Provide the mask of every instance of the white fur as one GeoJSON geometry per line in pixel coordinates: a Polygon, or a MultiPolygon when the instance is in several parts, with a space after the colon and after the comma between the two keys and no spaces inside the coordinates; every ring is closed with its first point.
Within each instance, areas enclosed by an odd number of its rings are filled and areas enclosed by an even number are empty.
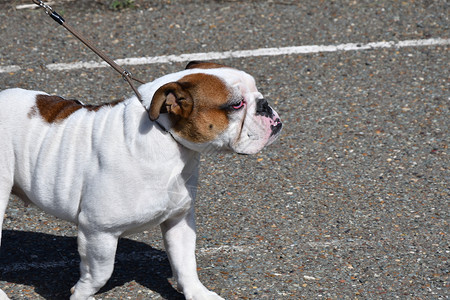
{"type": "Polygon", "coordinates": [[[180,289],[187,299],[223,299],[214,293],[207,290],[198,279],[195,257],[195,234],[194,207],[199,165],[199,151],[208,151],[212,148],[236,151],[242,153],[254,153],[273,141],[276,137],[269,137],[268,121],[255,114],[255,102],[263,96],[257,91],[253,78],[244,72],[227,68],[205,70],[194,69],[168,75],[140,87],[145,106],[149,107],[153,94],[163,84],[177,80],[188,74],[201,72],[218,76],[230,87],[245,98],[246,108],[230,117],[230,125],[215,141],[201,145],[184,140],[170,131],[170,123],[166,115],[160,115],[159,124],[151,122],[144,107],[133,97],[113,107],[106,106],[96,112],[80,109],[62,121],[49,124],[37,113],[30,115],[36,99],[36,95],[45,93],[20,89],[10,89],[0,93],[0,222],[2,222],[11,189],[26,201],[30,201],[45,211],[58,217],[78,224],[79,231],[78,242],[81,261],[81,277],[73,289],[71,299],[93,299],[93,295],[107,282],[113,270],[115,249],[120,236],[160,224],[167,253],[180,289]]]}

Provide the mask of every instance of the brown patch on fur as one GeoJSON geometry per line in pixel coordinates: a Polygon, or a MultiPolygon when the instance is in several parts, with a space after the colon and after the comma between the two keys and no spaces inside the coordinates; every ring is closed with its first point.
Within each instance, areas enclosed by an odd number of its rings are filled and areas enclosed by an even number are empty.
{"type": "Polygon", "coordinates": [[[31,107],[31,108],[27,115],[28,115],[29,120],[30,119],[36,116],[38,112],[37,113],[37,108],[38,107],[35,106],[31,107]]]}
{"type": "Polygon", "coordinates": [[[215,76],[201,73],[184,76],[179,81],[180,83],[190,87],[187,89],[194,100],[194,105],[191,114],[186,118],[182,118],[175,124],[174,129],[179,135],[195,143],[201,143],[213,140],[228,127],[228,112],[223,109],[223,105],[228,102],[231,95],[230,91],[222,80],[215,76]]]}
{"type": "Polygon", "coordinates": [[[208,62],[196,61],[192,61],[190,62],[189,62],[185,69],[208,69],[219,68],[223,68],[227,66],[225,66],[220,64],[208,62]]]}
{"type": "Polygon", "coordinates": [[[58,96],[42,95],[36,95],[36,105],[31,108],[28,114],[29,118],[35,117],[38,113],[47,123],[56,123],[61,121],[69,117],[73,113],[80,109],[86,109],[89,111],[97,111],[105,106],[114,106],[124,100],[108,103],[100,105],[84,105],[77,100],[67,100],[63,98],[58,96]]]}

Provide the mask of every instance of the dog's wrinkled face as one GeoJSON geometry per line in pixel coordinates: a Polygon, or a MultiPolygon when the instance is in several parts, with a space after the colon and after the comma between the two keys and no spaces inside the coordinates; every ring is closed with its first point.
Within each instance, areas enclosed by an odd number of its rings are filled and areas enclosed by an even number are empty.
{"type": "Polygon", "coordinates": [[[191,149],[202,152],[217,150],[229,150],[242,154],[253,154],[275,141],[280,133],[282,126],[279,116],[270,106],[257,89],[253,77],[242,71],[210,63],[190,63],[185,71],[179,73],[181,77],[176,80],[161,85],[153,95],[149,110],[150,119],[154,120],[158,119],[161,113],[167,113],[171,123],[170,131],[180,143],[191,149]]]}

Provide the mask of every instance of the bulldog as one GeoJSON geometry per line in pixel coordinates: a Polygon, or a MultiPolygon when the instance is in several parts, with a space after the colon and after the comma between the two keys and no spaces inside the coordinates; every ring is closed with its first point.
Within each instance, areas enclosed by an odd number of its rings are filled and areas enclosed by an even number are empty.
{"type": "Polygon", "coordinates": [[[197,272],[195,253],[196,236],[194,214],[194,205],[199,169],[199,155],[206,152],[227,151],[242,154],[254,154],[273,142],[279,136],[282,126],[279,116],[269,105],[257,88],[253,77],[242,71],[214,63],[192,62],[182,71],[167,75],[139,87],[142,103],[135,96],[123,101],[94,106],[37,91],[10,89],[0,92],[0,222],[2,222],[11,192],[57,217],[77,224],[81,277],[71,290],[71,300],[94,299],[93,295],[107,282],[113,271],[116,247],[119,237],[159,225],[162,232],[165,247],[178,288],[187,299],[223,299],[200,282],[197,272]]]}

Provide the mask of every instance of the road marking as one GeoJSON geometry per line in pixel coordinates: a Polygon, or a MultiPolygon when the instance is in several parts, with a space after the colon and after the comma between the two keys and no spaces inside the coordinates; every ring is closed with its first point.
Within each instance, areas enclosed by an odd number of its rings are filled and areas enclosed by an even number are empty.
{"type": "MultiPolygon", "coordinates": [[[[75,258],[71,259],[40,262],[12,263],[6,263],[0,266],[0,273],[4,274],[22,271],[28,271],[34,269],[39,269],[43,270],[57,268],[76,266],[80,263],[79,258],[75,258]]],[[[166,253],[156,249],[151,249],[153,250],[134,252],[131,256],[127,253],[116,253],[115,260],[125,263],[131,262],[140,262],[144,260],[149,260],[162,262],[168,259],[166,253]]],[[[208,255],[214,255],[220,253],[250,252],[255,247],[249,246],[233,246],[223,245],[225,246],[206,248],[201,248],[197,250],[197,257],[200,257],[208,255]]]]}
{"type": "Polygon", "coordinates": [[[12,65],[8,66],[0,66],[0,73],[12,73],[17,72],[21,70],[21,67],[16,65],[12,65]]]}
{"type": "MultiPolygon", "coordinates": [[[[38,5],[34,4],[24,4],[20,5],[16,5],[16,7],[14,7],[18,10],[25,9],[36,9],[41,8],[38,5]]],[[[63,2],[71,2],[75,0],[59,0],[59,2],[53,1],[45,1],[46,4],[49,5],[59,4],[63,2]]]]}
{"type": "MultiPolygon", "coordinates": [[[[419,47],[430,46],[441,46],[450,45],[450,39],[434,38],[430,38],[432,39],[396,41],[364,43],[350,43],[335,45],[316,45],[272,48],[264,48],[248,50],[217,52],[210,52],[174,55],[169,55],[149,57],[126,58],[114,60],[120,65],[126,65],[130,66],[137,65],[160,64],[198,60],[220,60],[234,58],[241,58],[267,56],[273,56],[320,53],[331,52],[343,52],[352,51],[371,50],[389,48],[419,47]]],[[[104,62],[89,61],[87,62],[61,63],[49,64],[45,67],[52,71],[64,71],[82,69],[102,68],[109,66],[104,62]]],[[[13,73],[22,69],[18,66],[0,66],[0,73],[13,73]]]]}

